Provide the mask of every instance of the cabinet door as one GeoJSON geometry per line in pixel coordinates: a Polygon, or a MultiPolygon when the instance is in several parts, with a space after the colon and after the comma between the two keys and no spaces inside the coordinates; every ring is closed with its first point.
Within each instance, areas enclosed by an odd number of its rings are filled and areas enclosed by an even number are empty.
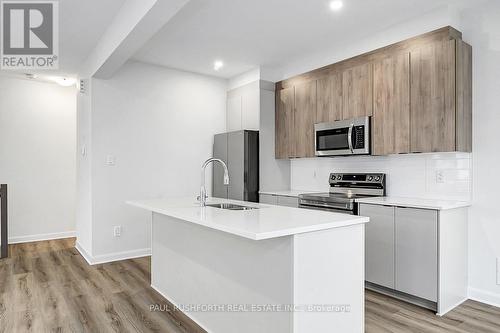
{"type": "Polygon", "coordinates": [[[365,63],[351,68],[344,71],[342,80],[343,86],[342,93],[343,91],[343,119],[348,119],[365,116],[371,116],[373,109],[373,80],[372,63],[365,63]]]}
{"type": "Polygon", "coordinates": [[[365,280],[369,282],[389,288],[394,289],[395,285],[394,250],[395,250],[394,237],[394,207],[360,204],[359,215],[370,217],[370,222],[365,225],[365,280]]]}
{"type": "Polygon", "coordinates": [[[296,197],[278,196],[277,197],[277,204],[281,206],[284,206],[293,207],[297,208],[299,204],[298,203],[298,198],[296,197]]]}
{"type": "Polygon", "coordinates": [[[294,156],[295,152],[294,121],[294,109],[295,91],[293,87],[291,87],[278,91],[276,94],[276,113],[275,126],[276,130],[275,147],[275,157],[278,159],[285,159],[294,156]]]}
{"type": "Polygon", "coordinates": [[[259,130],[260,114],[260,90],[256,88],[254,89],[248,89],[244,91],[242,97],[241,118],[242,128],[240,129],[247,130],[259,130]]]}
{"type": "Polygon", "coordinates": [[[376,155],[384,155],[400,153],[409,153],[410,149],[410,99],[409,76],[410,58],[408,53],[398,55],[374,62],[374,106],[372,122],[373,126],[372,133],[373,153],[376,155]]]}
{"type": "Polygon", "coordinates": [[[227,119],[226,117],[227,125],[227,132],[242,130],[242,96],[235,96],[227,99],[227,119]]]}
{"type": "Polygon", "coordinates": [[[463,41],[457,41],[457,45],[456,50],[457,54],[456,59],[457,63],[456,68],[457,99],[456,112],[456,151],[471,152],[472,150],[472,47],[463,41]]]}
{"type": "Polygon", "coordinates": [[[455,83],[455,41],[451,40],[427,45],[411,53],[411,73],[410,77],[411,97],[411,152],[440,152],[455,151],[455,142],[456,138],[455,131],[455,106],[456,102],[455,83]]]}
{"type": "Polygon", "coordinates": [[[401,208],[397,207],[395,217],[395,239],[396,245],[395,249],[396,285],[396,290],[436,302],[437,298],[438,274],[438,230],[437,211],[431,210],[407,208],[401,208]]]}
{"type": "Polygon", "coordinates": [[[259,197],[259,202],[263,204],[266,204],[277,205],[277,196],[269,194],[260,194],[259,197]]]}
{"type": "Polygon", "coordinates": [[[337,121],[342,119],[342,107],[343,103],[342,90],[342,77],[341,73],[335,73],[331,75],[317,80],[317,102],[316,123],[329,122],[337,121]]]}
{"type": "Polygon", "coordinates": [[[315,155],[314,138],[314,126],[316,114],[316,81],[309,81],[311,82],[302,83],[295,86],[295,110],[294,121],[295,151],[295,157],[312,157],[315,155]]]}

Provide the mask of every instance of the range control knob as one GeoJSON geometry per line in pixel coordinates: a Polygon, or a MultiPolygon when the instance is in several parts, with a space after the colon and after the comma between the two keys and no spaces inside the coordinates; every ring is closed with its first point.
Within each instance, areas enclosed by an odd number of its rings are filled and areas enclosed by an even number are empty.
{"type": "Polygon", "coordinates": [[[373,176],[369,176],[368,179],[368,181],[372,181],[373,180],[373,176]]]}
{"type": "Polygon", "coordinates": [[[337,180],[341,180],[342,178],[341,174],[340,176],[339,174],[337,177],[337,180]]]}
{"type": "Polygon", "coordinates": [[[375,179],[375,181],[380,181],[380,176],[376,176],[375,179]]]}

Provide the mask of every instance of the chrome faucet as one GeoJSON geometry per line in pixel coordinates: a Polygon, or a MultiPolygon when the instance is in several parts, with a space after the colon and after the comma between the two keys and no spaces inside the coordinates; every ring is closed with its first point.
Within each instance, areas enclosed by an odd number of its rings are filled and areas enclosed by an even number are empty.
{"type": "Polygon", "coordinates": [[[206,200],[208,197],[206,193],[205,182],[205,170],[208,165],[212,162],[218,162],[223,166],[224,170],[224,185],[229,185],[229,178],[228,169],[226,164],[223,160],[215,158],[211,158],[207,160],[206,160],[203,165],[201,171],[201,183],[200,194],[197,198],[198,201],[200,201],[200,206],[204,207],[206,204],[206,200]]]}

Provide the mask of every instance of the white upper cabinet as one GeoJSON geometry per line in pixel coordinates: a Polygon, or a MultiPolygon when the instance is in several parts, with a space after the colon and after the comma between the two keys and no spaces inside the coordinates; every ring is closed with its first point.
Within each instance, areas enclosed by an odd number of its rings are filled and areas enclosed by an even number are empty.
{"type": "Polygon", "coordinates": [[[227,118],[226,120],[228,132],[242,130],[259,130],[260,114],[260,92],[259,81],[255,81],[244,86],[228,91],[227,96],[227,118]]]}
{"type": "Polygon", "coordinates": [[[242,130],[242,96],[236,96],[232,97],[227,97],[227,113],[226,118],[227,116],[226,122],[227,130],[228,132],[242,130]]]}

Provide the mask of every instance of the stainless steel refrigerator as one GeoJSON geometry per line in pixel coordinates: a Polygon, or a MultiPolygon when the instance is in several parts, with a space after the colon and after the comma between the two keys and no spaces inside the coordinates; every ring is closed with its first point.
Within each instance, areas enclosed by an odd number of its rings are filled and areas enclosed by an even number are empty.
{"type": "Polygon", "coordinates": [[[223,170],[222,166],[218,164],[214,164],[213,171],[213,176],[212,197],[258,202],[259,180],[259,131],[243,130],[233,132],[218,134],[214,136],[213,156],[222,160],[227,163],[230,179],[230,183],[227,187],[223,183],[223,170]]]}

